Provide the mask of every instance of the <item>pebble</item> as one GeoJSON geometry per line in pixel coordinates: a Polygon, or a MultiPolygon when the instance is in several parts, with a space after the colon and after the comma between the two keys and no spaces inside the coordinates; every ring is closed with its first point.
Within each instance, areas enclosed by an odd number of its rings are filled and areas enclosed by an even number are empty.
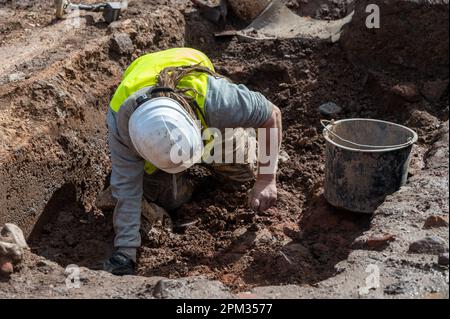
{"type": "Polygon", "coordinates": [[[246,233],[247,232],[247,228],[245,227],[241,227],[237,229],[233,232],[234,237],[235,236],[236,237],[240,237],[246,233]]]}
{"type": "Polygon", "coordinates": [[[280,150],[279,158],[279,162],[281,163],[285,163],[289,162],[290,158],[289,154],[286,151],[282,150],[281,152],[280,150]]]}
{"type": "Polygon", "coordinates": [[[124,33],[115,33],[111,39],[111,50],[116,53],[122,55],[126,55],[132,53],[134,49],[134,47],[133,43],[128,34],[124,33]]]}
{"type": "Polygon", "coordinates": [[[431,216],[429,217],[428,217],[424,224],[423,228],[426,229],[438,228],[443,227],[448,227],[449,225],[448,217],[438,216],[431,216]]]}
{"type": "Polygon", "coordinates": [[[334,116],[338,114],[342,111],[342,108],[335,103],[333,102],[328,102],[323,104],[319,107],[319,111],[322,115],[327,116],[334,116]]]}
{"type": "Polygon", "coordinates": [[[9,223],[6,223],[0,230],[0,240],[7,242],[12,243],[16,245],[21,249],[28,249],[29,247],[27,243],[24,235],[23,232],[17,225],[9,223]]]}
{"type": "Polygon", "coordinates": [[[255,244],[268,244],[274,241],[274,238],[270,231],[268,229],[264,228],[259,231],[258,232],[255,238],[255,244]]]}
{"type": "Polygon", "coordinates": [[[15,82],[20,81],[25,79],[25,74],[22,72],[17,72],[8,75],[8,81],[11,82],[15,82]]]}

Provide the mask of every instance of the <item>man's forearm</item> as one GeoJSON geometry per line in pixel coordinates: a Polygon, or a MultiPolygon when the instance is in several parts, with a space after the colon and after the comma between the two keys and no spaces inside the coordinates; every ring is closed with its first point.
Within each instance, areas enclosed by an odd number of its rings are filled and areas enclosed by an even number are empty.
{"type": "Polygon", "coordinates": [[[276,175],[278,163],[278,156],[282,140],[282,123],[280,110],[274,105],[271,117],[265,122],[258,132],[260,145],[259,144],[258,161],[258,175],[255,183],[249,197],[249,204],[252,209],[260,211],[265,211],[276,204],[277,198],[276,175]]]}
{"type": "Polygon", "coordinates": [[[281,113],[278,107],[274,105],[271,117],[266,121],[260,129],[260,133],[265,134],[265,140],[263,137],[264,146],[260,144],[260,148],[258,156],[258,173],[257,180],[269,182],[276,180],[276,173],[278,165],[278,158],[282,140],[282,124],[281,113]]]}

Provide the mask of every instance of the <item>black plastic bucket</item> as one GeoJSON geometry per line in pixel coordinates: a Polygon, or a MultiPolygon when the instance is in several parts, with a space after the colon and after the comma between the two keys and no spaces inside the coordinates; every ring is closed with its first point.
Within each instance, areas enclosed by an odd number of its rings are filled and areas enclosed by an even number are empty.
{"type": "Polygon", "coordinates": [[[326,140],[325,197],[330,204],[336,207],[360,213],[373,213],[378,206],[384,202],[386,196],[393,193],[406,183],[407,179],[412,147],[419,137],[414,131],[404,126],[380,120],[366,119],[360,119],[356,118],[337,121],[321,121],[324,126],[323,134],[326,140]]]}

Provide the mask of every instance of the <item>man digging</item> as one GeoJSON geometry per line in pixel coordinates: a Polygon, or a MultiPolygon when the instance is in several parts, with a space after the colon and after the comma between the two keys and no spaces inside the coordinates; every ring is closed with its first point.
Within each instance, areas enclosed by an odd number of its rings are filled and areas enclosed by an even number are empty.
{"type": "Polygon", "coordinates": [[[237,85],[216,74],[209,58],[201,52],[187,48],[176,48],[142,56],[133,62],[125,72],[122,81],[111,100],[108,114],[109,144],[112,164],[111,193],[117,201],[114,212],[115,251],[104,265],[105,270],[116,275],[125,275],[134,273],[137,250],[141,244],[140,227],[142,199],[160,206],[167,210],[174,210],[190,200],[193,190],[192,184],[184,172],[193,165],[202,161],[216,176],[225,181],[236,183],[243,183],[255,180],[254,185],[249,195],[249,206],[255,210],[264,211],[275,205],[277,197],[276,176],[278,155],[282,133],[281,115],[280,110],[259,93],[251,91],[243,85],[237,85]],[[254,134],[242,129],[258,129],[259,149],[257,160],[254,134]],[[214,154],[207,158],[209,145],[214,145],[214,154]],[[215,131],[217,135],[211,143],[211,136],[215,131]]]}

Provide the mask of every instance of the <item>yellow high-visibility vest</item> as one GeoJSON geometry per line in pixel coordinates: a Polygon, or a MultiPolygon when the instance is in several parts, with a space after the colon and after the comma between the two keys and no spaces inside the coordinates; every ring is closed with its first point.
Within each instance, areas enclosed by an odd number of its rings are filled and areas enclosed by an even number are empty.
{"type": "MultiPolygon", "coordinates": [[[[134,93],[143,88],[149,86],[155,86],[157,83],[157,77],[162,70],[168,67],[198,65],[206,67],[214,72],[214,66],[208,57],[203,53],[197,50],[189,48],[175,48],[171,49],[144,55],[135,60],[127,69],[124,74],[122,80],[113,97],[110,103],[110,107],[114,112],[118,112],[126,99],[134,93]]],[[[200,72],[194,72],[182,78],[177,87],[180,89],[194,89],[192,90],[185,93],[194,98],[203,114],[204,114],[205,101],[208,87],[208,74],[200,72]]],[[[146,161],[145,166],[145,171],[150,175],[158,169],[152,164],[146,161]]],[[[206,129],[206,124],[203,117],[199,110],[196,110],[199,118],[206,129]]]]}

